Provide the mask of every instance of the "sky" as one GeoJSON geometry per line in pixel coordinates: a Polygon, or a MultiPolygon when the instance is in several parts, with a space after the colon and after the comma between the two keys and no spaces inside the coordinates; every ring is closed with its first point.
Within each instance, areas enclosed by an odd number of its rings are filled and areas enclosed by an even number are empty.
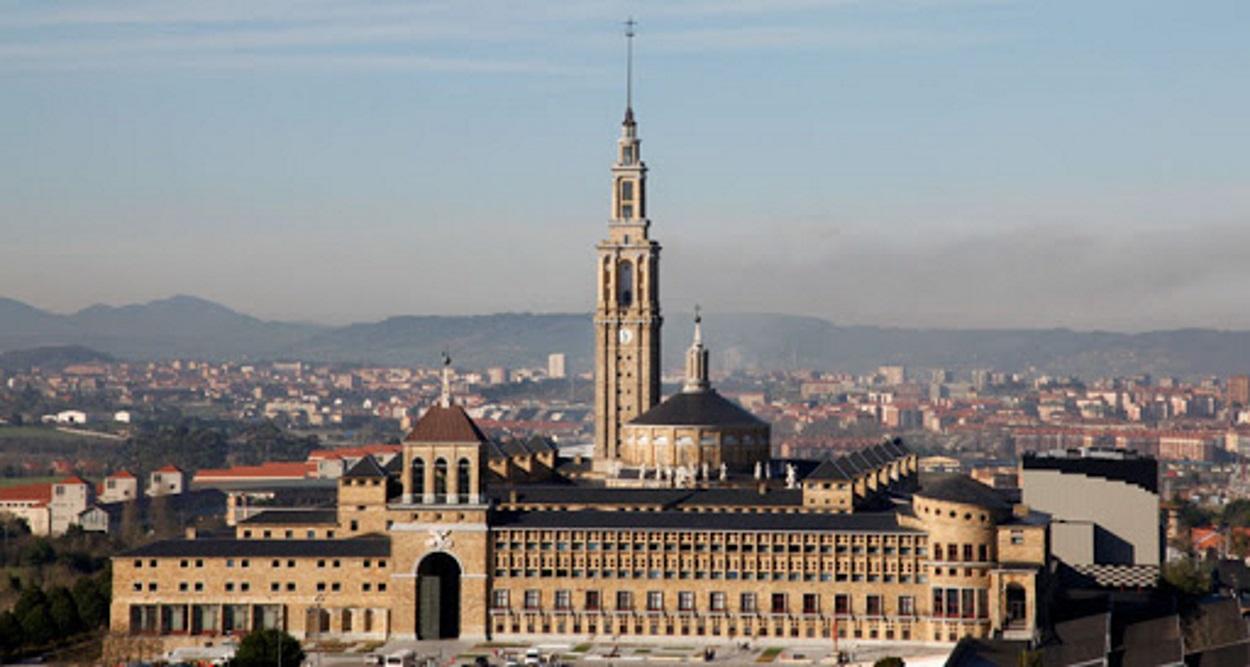
{"type": "Polygon", "coordinates": [[[0,1],[0,295],[59,312],[191,293],[267,319],[345,323],[401,315],[592,309],[594,244],[606,234],[610,165],[624,105],[624,18],[636,18],[634,105],[647,163],[652,234],[663,244],[662,281],[665,311],[780,312],[824,317],[841,324],[941,327],[1063,327],[1127,331],[1187,327],[1250,328],[1250,4],[1243,0],[1188,2],[1141,0],[617,0],[412,0],[0,1]]]}

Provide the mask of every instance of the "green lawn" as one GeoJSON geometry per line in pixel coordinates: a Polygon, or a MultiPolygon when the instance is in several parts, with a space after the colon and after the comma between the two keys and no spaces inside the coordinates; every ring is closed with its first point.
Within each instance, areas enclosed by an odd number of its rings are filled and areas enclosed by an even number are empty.
{"type": "Polygon", "coordinates": [[[769,663],[774,662],[783,650],[783,648],[777,647],[771,647],[762,652],[756,660],[757,663],[769,663]]]}
{"type": "MultiPolygon", "coordinates": [[[[51,441],[74,442],[85,440],[96,440],[97,438],[89,434],[71,433],[57,430],[50,426],[0,426],[0,442],[8,440],[37,441],[51,441]]],[[[110,434],[100,434],[105,437],[110,434]]]]}

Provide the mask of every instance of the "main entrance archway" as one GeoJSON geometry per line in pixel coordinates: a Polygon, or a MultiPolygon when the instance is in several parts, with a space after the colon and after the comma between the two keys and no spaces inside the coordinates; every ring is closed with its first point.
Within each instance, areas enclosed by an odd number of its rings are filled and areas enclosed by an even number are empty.
{"type": "Polygon", "coordinates": [[[420,562],[417,572],[417,635],[420,640],[458,638],[460,614],[460,584],[461,570],[457,561],[448,554],[439,552],[428,555],[420,562]]]}

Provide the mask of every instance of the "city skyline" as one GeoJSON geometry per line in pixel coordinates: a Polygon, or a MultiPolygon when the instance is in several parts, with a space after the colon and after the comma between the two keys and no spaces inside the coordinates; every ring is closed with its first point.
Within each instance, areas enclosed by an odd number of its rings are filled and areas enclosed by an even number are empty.
{"type": "Polygon", "coordinates": [[[262,318],[340,323],[403,314],[591,310],[585,254],[602,233],[611,129],[623,110],[622,18],[632,12],[640,22],[636,108],[653,176],[651,215],[662,232],[670,313],[701,303],[720,312],[765,311],[821,316],[837,323],[951,327],[1064,327],[1131,331],[1192,326],[1250,329],[1242,283],[1250,272],[1237,251],[1249,239],[1245,152],[1250,137],[1238,121],[1247,96],[1234,84],[1250,53],[1238,40],[1247,17],[1234,3],[1211,3],[1198,12],[1156,3],[1130,5],[959,1],[875,3],[541,4],[518,8],[484,5],[265,6],[126,3],[15,8],[0,19],[2,106],[0,217],[7,221],[0,265],[3,295],[58,312],[193,293],[262,318]]]}

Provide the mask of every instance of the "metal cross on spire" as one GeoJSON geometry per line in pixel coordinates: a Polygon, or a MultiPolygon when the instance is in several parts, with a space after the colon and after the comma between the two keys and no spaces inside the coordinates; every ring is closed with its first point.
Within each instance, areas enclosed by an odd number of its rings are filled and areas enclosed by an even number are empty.
{"type": "Polygon", "coordinates": [[[624,34],[627,40],[627,110],[632,108],[632,41],[636,34],[635,29],[637,22],[631,17],[624,23],[625,29],[624,34]]]}

